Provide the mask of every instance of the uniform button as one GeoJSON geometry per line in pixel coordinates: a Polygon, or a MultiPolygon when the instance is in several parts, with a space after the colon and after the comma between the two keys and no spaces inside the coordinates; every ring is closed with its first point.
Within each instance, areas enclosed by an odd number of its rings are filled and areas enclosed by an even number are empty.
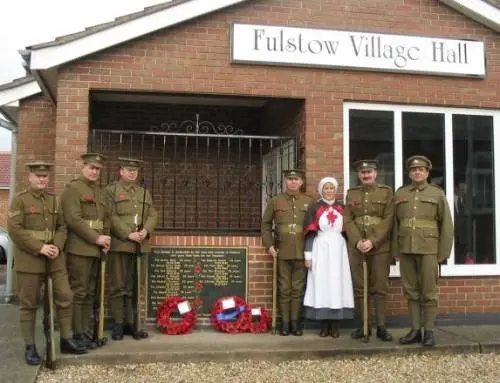
{"type": "Polygon", "coordinates": [[[294,219],[295,218],[298,216],[294,215],[294,219]]]}

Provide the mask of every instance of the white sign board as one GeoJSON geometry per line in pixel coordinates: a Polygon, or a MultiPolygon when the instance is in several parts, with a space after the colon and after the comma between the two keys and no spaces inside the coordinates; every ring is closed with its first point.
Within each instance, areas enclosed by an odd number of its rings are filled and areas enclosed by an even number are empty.
{"type": "Polygon", "coordinates": [[[361,70],[420,73],[455,76],[464,76],[485,77],[485,60],[484,43],[480,41],[463,40],[358,32],[245,24],[233,24],[231,35],[231,60],[236,63],[252,63],[341,68],[349,68],[361,70]]]}

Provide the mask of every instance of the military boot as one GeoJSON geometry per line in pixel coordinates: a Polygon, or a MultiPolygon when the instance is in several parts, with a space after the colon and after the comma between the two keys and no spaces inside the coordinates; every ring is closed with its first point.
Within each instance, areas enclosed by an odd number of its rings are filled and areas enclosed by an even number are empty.
{"type": "Polygon", "coordinates": [[[35,344],[29,344],[31,345],[26,345],[25,352],[25,360],[28,365],[38,365],[41,363],[41,359],[37,351],[36,346],[35,344]]]}
{"type": "Polygon", "coordinates": [[[97,347],[94,342],[93,342],[83,333],[77,333],[73,335],[73,339],[77,344],[79,346],[86,349],[93,349],[97,348],[97,347]]]}
{"type": "Polygon", "coordinates": [[[429,347],[433,347],[435,346],[435,342],[434,335],[433,331],[428,330],[424,330],[423,343],[424,346],[429,347]]]}
{"type": "Polygon", "coordinates": [[[399,339],[400,344],[411,344],[418,343],[422,342],[422,335],[420,330],[412,329],[405,335],[405,336],[399,339]]]}
{"type": "Polygon", "coordinates": [[[79,345],[75,340],[66,338],[61,338],[60,341],[60,350],[62,354],[83,354],[87,353],[87,349],[79,345]]]}
{"type": "Polygon", "coordinates": [[[388,342],[392,341],[392,335],[390,334],[385,326],[377,326],[377,330],[376,334],[377,338],[378,338],[383,341],[388,342]]]}
{"type": "Polygon", "coordinates": [[[141,329],[137,331],[135,331],[134,326],[128,323],[123,326],[123,335],[131,335],[134,339],[138,340],[146,338],[150,335],[145,331],[141,329]]]}
{"type": "Polygon", "coordinates": [[[282,321],[281,324],[280,335],[283,336],[288,336],[290,332],[290,323],[286,321],[282,321]]]}
{"type": "Polygon", "coordinates": [[[112,331],[112,339],[117,341],[122,340],[123,340],[124,335],[123,332],[123,324],[119,323],[115,323],[113,326],[112,331]]]}
{"type": "MultiPolygon", "coordinates": [[[[362,339],[364,336],[364,332],[363,327],[362,327],[355,329],[350,335],[352,339],[362,339]]],[[[371,336],[371,329],[369,326],[368,331],[368,336],[371,336]]]]}
{"type": "Polygon", "coordinates": [[[303,334],[299,321],[294,320],[292,321],[291,322],[291,333],[295,336],[302,336],[303,334]]]}

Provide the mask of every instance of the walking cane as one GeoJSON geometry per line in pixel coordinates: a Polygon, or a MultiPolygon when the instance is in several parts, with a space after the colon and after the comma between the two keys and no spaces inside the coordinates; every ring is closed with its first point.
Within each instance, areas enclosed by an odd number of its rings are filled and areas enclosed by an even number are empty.
{"type": "Polygon", "coordinates": [[[368,255],[364,254],[363,259],[363,337],[362,341],[366,344],[369,340],[368,319],[368,275],[367,256],[368,255]]]}
{"type": "Polygon", "coordinates": [[[275,335],[276,333],[276,327],[277,295],[277,256],[273,257],[273,281],[272,302],[272,334],[275,335]]]}
{"type": "Polygon", "coordinates": [[[101,258],[100,263],[101,261],[100,274],[100,298],[99,319],[98,338],[99,342],[103,342],[102,345],[104,345],[104,309],[105,291],[105,280],[106,258],[105,253],[101,258]]]}
{"type": "Polygon", "coordinates": [[[101,258],[99,262],[98,273],[96,280],[96,284],[94,304],[94,318],[93,341],[97,347],[102,347],[107,343],[107,339],[104,335],[104,310],[105,278],[106,258],[106,254],[102,252],[101,254],[101,258]]]}

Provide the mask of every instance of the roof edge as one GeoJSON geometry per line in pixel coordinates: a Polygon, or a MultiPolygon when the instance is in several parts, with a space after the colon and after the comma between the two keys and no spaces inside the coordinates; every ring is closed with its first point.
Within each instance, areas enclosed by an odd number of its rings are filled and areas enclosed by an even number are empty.
{"type": "Polygon", "coordinates": [[[146,8],[144,11],[116,19],[112,22],[88,28],[85,31],[59,38],[52,42],[39,44],[29,48],[31,52],[29,61],[31,70],[45,70],[106,49],[140,37],[150,33],[182,23],[249,0],[175,0],[168,3],[146,8]]]}
{"type": "Polygon", "coordinates": [[[27,77],[15,80],[11,82],[6,84],[0,85],[0,106],[4,106],[16,101],[35,95],[42,92],[42,90],[38,84],[35,78],[31,76],[27,76],[27,77]]]}
{"type": "Polygon", "coordinates": [[[487,27],[497,32],[500,32],[500,8],[481,0],[440,0],[441,2],[474,20],[487,27]]]}

